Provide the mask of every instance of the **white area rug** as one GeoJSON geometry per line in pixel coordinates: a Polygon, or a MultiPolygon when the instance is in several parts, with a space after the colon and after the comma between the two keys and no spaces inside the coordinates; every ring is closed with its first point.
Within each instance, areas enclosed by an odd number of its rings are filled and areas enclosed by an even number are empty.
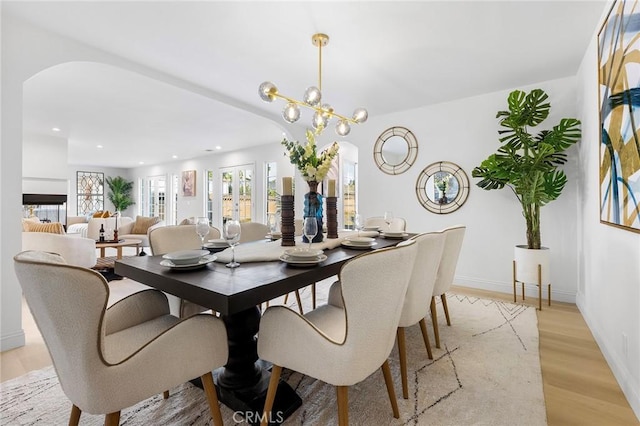
{"type": "MultiPolygon", "coordinates": [[[[545,425],[546,417],[539,359],[537,321],[535,308],[452,294],[447,298],[453,326],[448,327],[444,321],[442,306],[438,305],[442,349],[435,349],[432,328],[428,326],[435,359],[428,360],[418,326],[409,328],[406,332],[409,372],[409,400],[402,399],[397,350],[393,350],[390,361],[401,417],[394,420],[381,371],[377,371],[363,382],[349,389],[349,417],[351,425],[545,425]]],[[[0,389],[0,424],[21,425],[60,425],[68,423],[71,405],[60,388],[53,368],[49,367],[3,383],[0,389]]],[[[171,390],[171,396],[167,401],[158,395],[122,412],[121,425],[212,425],[203,392],[189,383],[171,390]]],[[[282,376],[302,397],[303,405],[286,421],[285,425],[337,425],[336,393],[333,387],[285,369],[282,376]]],[[[226,425],[243,424],[242,418],[222,405],[223,418],[226,425]]],[[[104,417],[82,413],[80,425],[103,425],[104,417]]],[[[306,288],[303,294],[307,300],[309,292],[306,288]]]]}

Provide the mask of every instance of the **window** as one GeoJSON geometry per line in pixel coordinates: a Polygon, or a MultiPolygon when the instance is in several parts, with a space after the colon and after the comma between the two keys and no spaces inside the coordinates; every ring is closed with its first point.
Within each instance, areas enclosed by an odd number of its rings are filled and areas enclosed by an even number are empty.
{"type": "Polygon", "coordinates": [[[265,170],[266,174],[265,179],[266,186],[265,191],[266,195],[265,198],[266,202],[265,211],[265,223],[270,224],[269,218],[272,216],[277,216],[280,212],[280,197],[277,191],[277,163],[273,162],[265,163],[265,170]]]}
{"type": "Polygon", "coordinates": [[[140,185],[140,212],[142,216],[157,216],[162,220],[166,220],[166,176],[152,176],[141,180],[140,185]]]}
{"type": "Polygon", "coordinates": [[[214,223],[213,219],[214,217],[214,196],[215,192],[214,187],[214,171],[210,170],[205,171],[206,177],[205,188],[206,186],[205,199],[205,215],[209,220],[210,224],[214,223]]]}
{"type": "Polygon", "coordinates": [[[104,210],[104,173],[79,171],[77,173],[77,215],[85,215],[100,210],[104,210]]]}
{"type": "Polygon", "coordinates": [[[354,229],[353,219],[357,209],[356,187],[357,165],[353,162],[345,160],[343,161],[342,180],[342,190],[343,216],[343,221],[345,229],[354,229]]]}

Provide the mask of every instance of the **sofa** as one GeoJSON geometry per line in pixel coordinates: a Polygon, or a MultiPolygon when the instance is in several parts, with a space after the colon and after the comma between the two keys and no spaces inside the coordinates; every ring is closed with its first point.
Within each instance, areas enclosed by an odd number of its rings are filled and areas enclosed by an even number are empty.
{"type": "Polygon", "coordinates": [[[62,256],[68,264],[88,268],[93,268],[97,262],[97,254],[94,240],[88,238],[84,238],[77,234],[58,234],[46,232],[22,232],[22,250],[36,250],[56,253],[62,256]]]}

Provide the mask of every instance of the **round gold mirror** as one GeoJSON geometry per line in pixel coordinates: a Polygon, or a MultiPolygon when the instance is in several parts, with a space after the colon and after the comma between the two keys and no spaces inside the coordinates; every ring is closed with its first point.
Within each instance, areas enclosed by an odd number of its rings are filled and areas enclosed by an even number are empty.
{"type": "Polygon", "coordinates": [[[464,171],[456,164],[444,161],[431,164],[424,169],[420,174],[416,183],[416,194],[419,201],[424,208],[432,212],[439,214],[445,214],[453,212],[462,206],[468,197],[469,191],[469,182],[468,177],[464,171]]]}
{"type": "Polygon", "coordinates": [[[378,138],[374,146],[374,160],[379,169],[385,173],[393,175],[404,173],[413,165],[417,156],[418,148],[417,140],[411,131],[403,127],[393,127],[384,131],[378,138]]]}

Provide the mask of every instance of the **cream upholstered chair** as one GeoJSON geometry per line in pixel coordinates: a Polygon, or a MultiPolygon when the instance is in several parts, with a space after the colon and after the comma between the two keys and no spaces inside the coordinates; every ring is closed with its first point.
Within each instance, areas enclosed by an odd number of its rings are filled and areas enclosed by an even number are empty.
{"type": "Polygon", "coordinates": [[[241,233],[239,243],[243,243],[247,242],[263,240],[270,231],[268,225],[256,222],[240,222],[241,229],[241,233]]]}
{"type": "Polygon", "coordinates": [[[450,327],[451,323],[445,293],[452,286],[456,268],[463,241],[466,228],[464,225],[456,225],[442,230],[445,236],[445,243],[441,260],[434,288],[430,307],[436,345],[440,349],[440,343],[435,298],[440,295],[447,323],[450,327]]]}
{"type": "MultiPolygon", "coordinates": [[[[151,250],[154,255],[163,255],[174,251],[196,249],[201,249],[201,241],[199,236],[195,230],[197,225],[174,225],[158,227],[150,231],[149,236],[149,241],[151,250]]],[[[185,318],[192,315],[209,310],[209,308],[204,307],[177,297],[173,295],[167,294],[172,314],[181,318],[185,318]]],[[[215,239],[220,238],[220,231],[216,228],[210,226],[209,234],[205,237],[208,239],[215,239]]]]}
{"type": "Polygon", "coordinates": [[[328,304],[319,307],[303,316],[284,306],[272,306],[266,310],[261,320],[258,336],[258,353],[260,358],[273,363],[273,367],[263,415],[263,426],[270,416],[280,374],[283,366],[337,386],[338,416],[340,425],[348,425],[348,386],[359,383],[381,367],[383,372],[395,418],[400,418],[387,358],[393,348],[395,335],[417,248],[416,243],[400,247],[392,247],[365,253],[350,260],[343,266],[339,274],[340,283],[334,283],[332,287],[342,287],[338,290],[331,292],[328,304]]]}
{"type": "Polygon", "coordinates": [[[91,268],[96,267],[97,257],[95,240],[81,237],[79,234],[56,234],[44,232],[22,232],[22,250],[37,250],[60,254],[68,264],[82,267],[91,268]]]}
{"type": "Polygon", "coordinates": [[[445,239],[444,233],[440,232],[418,234],[409,240],[401,242],[399,246],[403,245],[413,240],[417,246],[417,253],[411,277],[404,302],[397,332],[397,339],[402,381],[403,398],[408,399],[406,350],[404,329],[419,323],[429,359],[433,359],[427,331],[425,318],[429,312],[429,306],[425,301],[430,299],[433,292],[435,281],[443,250],[445,239]]]}
{"type": "Polygon", "coordinates": [[[221,320],[210,315],[198,315],[182,321],[170,315],[166,298],[161,292],[150,290],[138,292],[116,303],[107,309],[109,288],[104,278],[95,271],[66,264],[59,255],[38,251],[26,251],[14,256],[15,270],[27,302],[51,356],[62,389],[73,404],[69,424],[77,426],[82,412],[106,415],[105,425],[118,425],[121,410],[163,391],[168,398],[168,389],[197,377],[202,378],[214,424],[223,425],[211,371],[225,364],[229,355],[225,327],[221,320]]]}
{"type": "Polygon", "coordinates": [[[364,226],[367,227],[377,226],[383,231],[387,229],[398,232],[402,231],[402,232],[406,231],[406,223],[405,219],[398,217],[394,217],[392,221],[389,226],[388,226],[383,217],[371,217],[365,219],[365,223],[364,226]]]}

